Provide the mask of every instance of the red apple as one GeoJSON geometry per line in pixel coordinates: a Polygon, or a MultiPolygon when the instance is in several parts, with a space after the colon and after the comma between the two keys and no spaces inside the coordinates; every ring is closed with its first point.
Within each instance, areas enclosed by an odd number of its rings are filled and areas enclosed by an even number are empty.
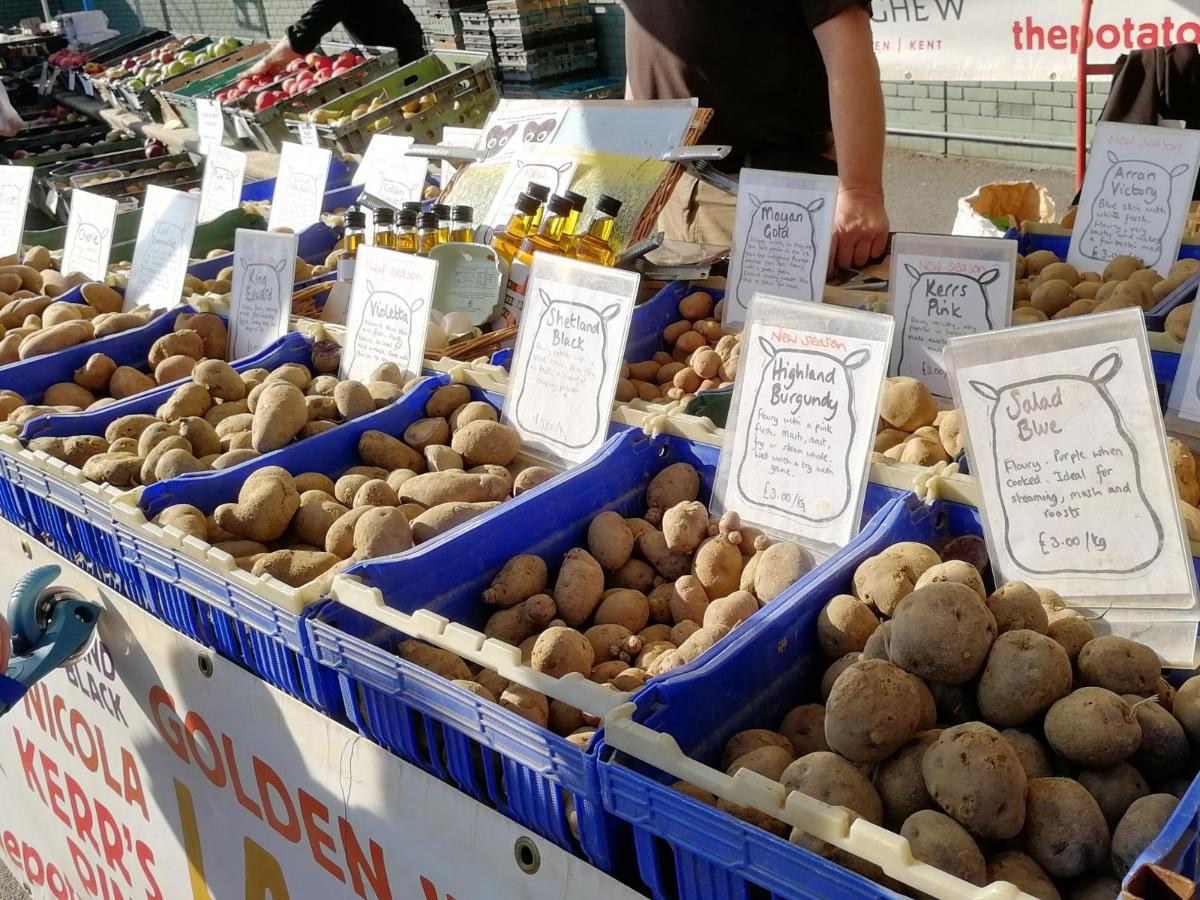
{"type": "Polygon", "coordinates": [[[352,66],[357,64],[356,60],[359,58],[353,53],[348,51],[339,55],[336,60],[335,66],[339,65],[348,64],[352,66]]]}
{"type": "Polygon", "coordinates": [[[306,67],[307,64],[305,59],[301,58],[293,59],[286,67],[285,70],[288,73],[294,73],[306,67]]]}
{"type": "Polygon", "coordinates": [[[4,674],[7,670],[12,649],[12,636],[11,627],[4,616],[0,614],[0,674],[4,674]]]}

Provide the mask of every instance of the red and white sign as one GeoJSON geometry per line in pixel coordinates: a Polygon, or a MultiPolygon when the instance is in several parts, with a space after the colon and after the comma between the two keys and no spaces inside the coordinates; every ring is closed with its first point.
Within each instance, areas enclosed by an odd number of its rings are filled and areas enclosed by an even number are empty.
{"type": "Polygon", "coordinates": [[[593,868],[276,690],[233,664],[216,658],[4,523],[0,528],[1,593],[31,566],[57,562],[65,571],[58,581],[105,605],[99,641],[75,668],[56,671],[0,721],[0,859],[36,897],[58,900],[290,900],[348,898],[367,900],[479,900],[501,896],[549,900],[572,897],[630,900],[638,896],[593,868]],[[516,865],[513,847],[518,839],[532,840],[541,864],[529,875],[516,865]],[[214,663],[210,678],[198,666],[202,655],[214,663]],[[20,553],[22,543],[31,548],[32,560],[20,553]]]}
{"type": "MultiPolygon", "coordinates": [[[[872,24],[876,52],[884,80],[1042,81],[1075,78],[1076,53],[1081,45],[1081,0],[1045,0],[1036,4],[971,0],[877,0],[872,5],[872,24]]],[[[1200,6],[1175,0],[1147,0],[1134,4],[1102,0],[1094,6],[1087,41],[1089,62],[1107,63],[1132,50],[1200,41],[1200,6]]]]}

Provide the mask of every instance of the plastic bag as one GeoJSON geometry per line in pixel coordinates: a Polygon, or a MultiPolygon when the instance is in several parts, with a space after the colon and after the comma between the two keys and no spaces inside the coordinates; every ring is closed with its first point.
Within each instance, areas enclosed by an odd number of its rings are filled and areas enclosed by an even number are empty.
{"type": "Polygon", "coordinates": [[[955,236],[1003,237],[1006,231],[1026,221],[1052,223],[1055,218],[1055,204],[1048,190],[1035,182],[996,182],[980,186],[973,193],[958,200],[956,217],[952,232],[955,236]]]}

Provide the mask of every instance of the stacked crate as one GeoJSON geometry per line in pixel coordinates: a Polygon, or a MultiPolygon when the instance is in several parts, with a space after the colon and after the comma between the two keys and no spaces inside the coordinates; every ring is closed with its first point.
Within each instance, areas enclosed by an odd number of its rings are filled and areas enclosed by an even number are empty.
{"type": "Polygon", "coordinates": [[[470,51],[487,53],[495,59],[496,51],[491,29],[489,15],[485,6],[469,11],[465,10],[461,13],[463,49],[470,51]]]}
{"type": "Polygon", "coordinates": [[[487,0],[488,13],[497,64],[506,96],[527,96],[557,85],[595,76],[598,54],[591,3],[586,0],[487,0]]]}
{"type": "Polygon", "coordinates": [[[625,11],[621,3],[614,0],[592,0],[592,11],[594,16],[598,55],[598,65],[601,75],[623,81],[626,75],[625,42],[625,11]]]}
{"type": "Polygon", "coordinates": [[[463,13],[479,13],[487,9],[479,0],[409,0],[409,5],[422,29],[426,50],[454,50],[471,49],[465,46],[463,13]]]}

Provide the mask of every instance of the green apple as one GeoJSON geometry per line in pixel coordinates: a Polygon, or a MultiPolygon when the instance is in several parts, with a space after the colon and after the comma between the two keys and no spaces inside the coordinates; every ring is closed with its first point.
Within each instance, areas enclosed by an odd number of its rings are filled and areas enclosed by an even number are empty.
{"type": "Polygon", "coordinates": [[[180,54],[177,58],[177,62],[181,63],[186,67],[190,68],[196,64],[196,54],[192,52],[188,51],[180,54]]]}
{"type": "Polygon", "coordinates": [[[177,59],[166,66],[163,73],[163,77],[171,77],[184,73],[190,66],[182,61],[177,59]]]}
{"type": "Polygon", "coordinates": [[[127,86],[130,91],[140,91],[145,88],[145,83],[141,78],[136,78],[129,81],[127,86]]]}

